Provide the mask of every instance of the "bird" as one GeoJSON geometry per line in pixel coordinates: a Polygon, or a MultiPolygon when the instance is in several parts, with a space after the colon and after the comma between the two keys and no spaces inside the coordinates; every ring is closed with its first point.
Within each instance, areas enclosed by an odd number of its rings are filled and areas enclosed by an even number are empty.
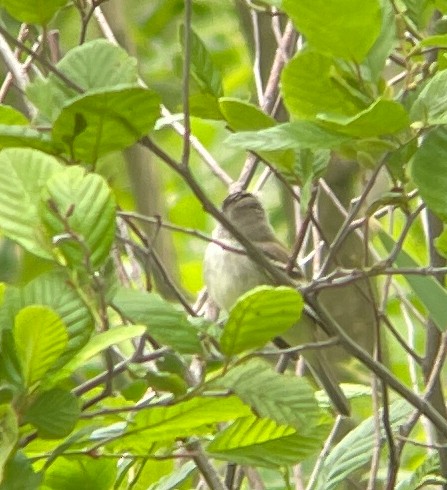
{"type": "MultiPolygon", "coordinates": [[[[207,245],[204,258],[204,278],[209,298],[219,309],[229,312],[240,296],[258,286],[272,284],[272,280],[267,273],[246,254],[238,252],[234,249],[241,248],[239,243],[225,227],[219,223],[214,230],[212,236],[214,240],[207,245]]],[[[229,195],[223,202],[222,212],[226,218],[275,264],[284,266],[288,263],[290,255],[286,247],[276,236],[272,226],[260,201],[254,194],[246,191],[237,191],[229,195]]],[[[333,371],[322,351],[308,350],[303,355],[306,365],[320,386],[326,391],[333,406],[340,414],[346,416],[350,416],[350,406],[349,402],[333,376],[333,371]]],[[[280,347],[295,346],[316,341],[318,325],[307,313],[303,313],[299,322],[274,342],[280,347]]],[[[301,272],[294,270],[295,279],[303,280],[301,272]]]]}

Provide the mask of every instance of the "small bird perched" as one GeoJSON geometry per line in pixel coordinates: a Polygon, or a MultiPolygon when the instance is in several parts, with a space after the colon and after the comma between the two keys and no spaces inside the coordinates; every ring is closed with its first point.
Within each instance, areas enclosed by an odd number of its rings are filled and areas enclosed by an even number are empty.
{"type": "MultiPolygon", "coordinates": [[[[214,238],[228,248],[214,242],[210,243],[207,247],[204,260],[204,275],[209,297],[221,309],[229,311],[239,297],[254,287],[261,285],[267,285],[272,283],[267,273],[263,270],[245,254],[238,253],[230,248],[240,248],[238,241],[219,223],[213,232],[214,238]]],[[[243,191],[231,194],[224,200],[222,210],[225,216],[270,259],[276,263],[287,264],[289,254],[285,246],[276,238],[273,229],[259,200],[253,194],[243,191]]],[[[332,375],[332,371],[325,358],[323,352],[309,351],[305,353],[304,358],[309,369],[326,392],[339,413],[343,415],[350,416],[350,407],[348,401],[332,375]]],[[[315,341],[317,329],[316,322],[303,312],[302,320],[277,340],[283,347],[285,343],[292,346],[315,341]]]]}

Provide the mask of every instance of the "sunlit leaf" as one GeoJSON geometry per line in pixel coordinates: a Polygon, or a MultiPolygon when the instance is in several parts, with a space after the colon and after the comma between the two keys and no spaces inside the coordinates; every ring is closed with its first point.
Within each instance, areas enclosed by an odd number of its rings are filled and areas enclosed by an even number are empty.
{"type": "Polygon", "coordinates": [[[46,25],[51,19],[56,12],[66,4],[66,0],[2,0],[2,6],[6,8],[11,16],[20,21],[25,23],[46,25]]]}
{"type": "Polygon", "coordinates": [[[283,287],[260,286],[241,296],[231,310],[221,338],[221,348],[223,353],[229,356],[251,349],[262,346],[270,340],[286,331],[299,320],[304,304],[301,295],[293,288],[283,287]]]}
{"type": "Polygon", "coordinates": [[[13,333],[17,353],[21,365],[25,383],[27,387],[31,387],[44,376],[47,371],[51,368],[67,346],[68,336],[66,328],[59,316],[50,308],[39,305],[32,305],[24,308],[16,315],[13,333]]]}
{"type": "Polygon", "coordinates": [[[251,416],[237,420],[227,428],[221,431],[207,447],[207,452],[215,458],[227,460],[239,464],[274,468],[280,466],[293,465],[320,451],[327,436],[330,426],[324,424],[314,428],[311,433],[301,434],[291,427],[283,425],[277,425],[274,421],[267,419],[261,419],[251,416]]]}
{"type": "Polygon", "coordinates": [[[357,0],[315,0],[311,2],[304,0],[282,0],[282,8],[290,17],[299,31],[305,36],[310,46],[330,55],[348,60],[362,61],[375,42],[380,32],[382,20],[381,6],[379,0],[363,0],[360,6],[357,0]]]}

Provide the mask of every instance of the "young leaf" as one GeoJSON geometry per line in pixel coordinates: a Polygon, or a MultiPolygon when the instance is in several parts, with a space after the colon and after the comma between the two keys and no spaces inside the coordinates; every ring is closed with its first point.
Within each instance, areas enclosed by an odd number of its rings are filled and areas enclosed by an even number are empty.
{"type": "MultiPolygon", "coordinates": [[[[93,319],[89,309],[76,291],[67,284],[65,275],[57,272],[51,272],[37,277],[17,292],[17,304],[13,298],[8,300],[14,310],[14,304],[17,309],[14,314],[20,309],[30,305],[37,304],[47,306],[55,311],[60,317],[66,326],[68,335],[68,342],[65,350],[55,365],[55,369],[63,365],[77,352],[86,344],[93,331],[93,319]]],[[[9,288],[7,289],[7,298],[9,298],[8,292],[9,288]]]]}
{"type": "Polygon", "coordinates": [[[112,89],[102,89],[90,90],[87,94],[70,99],[63,107],[53,125],[53,140],[60,146],[65,146],[66,150],[73,160],[80,160],[90,163],[95,163],[99,157],[113,151],[122,150],[134,143],[152,129],[160,113],[159,106],[160,102],[159,98],[153,91],[140,87],[122,85],[112,89]]]}
{"type": "Polygon", "coordinates": [[[291,427],[280,425],[269,419],[259,419],[253,416],[239,419],[218,434],[206,449],[211,456],[243,465],[249,465],[274,468],[281,466],[287,466],[295,464],[315,454],[321,449],[329,431],[329,425],[324,424],[314,427],[310,433],[301,434],[291,427]]]}
{"type": "MultiPolygon", "coordinates": [[[[282,73],[282,90],[285,104],[293,116],[305,119],[315,119],[323,114],[353,116],[370,106],[370,100],[365,98],[359,87],[350,87],[349,83],[344,72],[340,73],[332,58],[310,49],[303,49],[286,66],[282,73]]],[[[338,16],[340,20],[344,16],[338,16]]]]}
{"type": "Polygon", "coordinates": [[[253,348],[260,347],[270,340],[286,331],[299,320],[304,304],[301,296],[295,289],[284,287],[259,286],[241,296],[231,310],[221,338],[221,349],[224,354],[231,356],[253,348]]]}
{"type": "Polygon", "coordinates": [[[112,193],[105,180],[97,174],[87,174],[82,167],[73,166],[54,176],[48,180],[42,195],[42,199],[46,204],[41,211],[42,220],[53,240],[60,238],[56,244],[68,263],[73,267],[81,267],[87,262],[93,270],[98,269],[107,258],[114,238],[115,228],[115,201],[112,193]]]}
{"type": "Polygon", "coordinates": [[[252,407],[258,416],[269,418],[280,424],[291,426],[304,432],[313,430],[320,415],[320,411],[311,386],[306,379],[295,376],[276,373],[268,363],[259,359],[252,359],[247,362],[232,369],[222,378],[216,382],[218,386],[223,386],[236,394],[246,403],[252,407]]]}
{"type": "Polygon", "coordinates": [[[3,170],[0,174],[0,229],[4,234],[24,247],[30,252],[44,258],[51,258],[50,248],[46,238],[43,233],[38,212],[41,190],[46,181],[53,175],[63,169],[62,165],[54,158],[36,150],[12,148],[0,151],[0,166],[3,170]]]}
{"type": "Polygon", "coordinates": [[[157,441],[162,441],[191,436],[198,433],[203,433],[203,429],[211,433],[210,425],[228,421],[247,416],[251,413],[250,408],[233,395],[225,398],[198,397],[170,406],[151,407],[146,410],[140,410],[137,414],[124,435],[122,442],[125,446],[131,444],[142,450],[148,447],[148,444],[157,441]]]}
{"type": "Polygon", "coordinates": [[[20,112],[11,106],[0,104],[0,125],[27,125],[29,122],[27,118],[20,112]]]}
{"type": "Polygon", "coordinates": [[[324,53],[351,61],[361,62],[373,45],[380,33],[382,20],[381,6],[379,0],[366,0],[359,4],[357,0],[315,0],[311,2],[304,0],[283,0],[282,5],[283,10],[289,15],[299,32],[303,33],[310,46],[324,53]]]}
{"type": "Polygon", "coordinates": [[[365,109],[354,116],[349,117],[328,115],[324,114],[316,117],[317,119],[327,122],[337,131],[348,134],[355,137],[367,138],[395,133],[409,127],[409,118],[407,113],[403,106],[397,102],[379,98],[365,109]]]}
{"type": "Polygon", "coordinates": [[[149,293],[122,288],[118,291],[113,300],[113,305],[117,307],[121,313],[136,323],[145,324],[148,328],[147,333],[155,338],[160,344],[170,346],[181,353],[192,354],[200,353],[202,349],[198,335],[198,330],[188,321],[184,312],[154,293],[149,293]]]}
{"type": "Polygon", "coordinates": [[[438,127],[429,132],[423,140],[419,148],[416,152],[411,163],[411,175],[420,192],[421,196],[429,208],[445,220],[447,220],[447,202],[446,198],[447,192],[447,130],[443,127],[438,127]]]}
{"type": "Polygon", "coordinates": [[[34,425],[38,431],[39,437],[46,439],[61,438],[68,436],[74,428],[80,414],[79,401],[74,395],[67,391],[57,388],[51,390],[42,392],[26,411],[24,416],[26,421],[34,425]]]}
{"type": "MultiPolygon", "coordinates": [[[[217,98],[223,96],[222,79],[221,74],[215,65],[204,43],[193,29],[190,29],[191,49],[191,73],[197,83],[203,92],[208,93],[217,98]]],[[[180,38],[183,48],[184,46],[184,25],[181,25],[180,30],[180,38]]]]}
{"type": "Polygon", "coordinates": [[[219,104],[220,110],[232,131],[246,131],[263,129],[275,126],[276,122],[274,118],[264,112],[258,107],[253,104],[234,98],[224,97],[219,98],[219,104]]]}
{"type": "Polygon", "coordinates": [[[29,388],[39,381],[55,363],[64,350],[67,344],[68,336],[66,328],[59,316],[50,308],[39,305],[31,305],[20,310],[15,319],[13,332],[16,349],[19,361],[21,365],[25,384],[29,388]]]}

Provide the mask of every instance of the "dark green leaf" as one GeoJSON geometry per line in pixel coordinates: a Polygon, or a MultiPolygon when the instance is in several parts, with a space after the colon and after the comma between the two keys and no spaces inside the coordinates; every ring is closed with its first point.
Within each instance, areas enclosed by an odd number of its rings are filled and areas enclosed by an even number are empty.
{"type": "Polygon", "coordinates": [[[38,431],[39,436],[46,439],[61,438],[67,436],[74,428],[80,414],[79,401],[74,395],[67,391],[57,388],[41,393],[38,397],[25,412],[25,421],[34,425],[38,431]]]}
{"type": "Polygon", "coordinates": [[[9,460],[5,468],[3,481],[0,476],[0,490],[40,490],[41,474],[36,474],[33,469],[31,463],[21,452],[17,452],[12,459],[9,460]]]}
{"type": "Polygon", "coordinates": [[[45,474],[44,485],[45,490],[79,490],[81,489],[110,490],[113,486],[117,473],[117,465],[115,459],[99,458],[93,458],[89,456],[67,457],[62,456],[56,459],[48,469],[45,474]]]}
{"type": "Polygon", "coordinates": [[[259,286],[241,296],[231,310],[220,341],[222,352],[228,356],[234,355],[250,349],[261,347],[268,341],[290,329],[292,325],[300,319],[304,303],[301,296],[295,289],[284,287],[259,286]]]}
{"type": "Polygon", "coordinates": [[[11,405],[7,404],[0,404],[0,432],[1,436],[0,441],[0,483],[2,480],[5,466],[11,454],[14,450],[18,441],[18,422],[17,417],[11,405]]]}
{"type": "Polygon", "coordinates": [[[202,351],[198,335],[198,330],[189,323],[184,312],[166,301],[156,294],[121,288],[113,299],[113,304],[127,317],[136,323],[147,325],[149,335],[154,337],[160,344],[170,346],[182,353],[199,353],[202,351]]]}
{"type": "Polygon", "coordinates": [[[381,6],[379,0],[365,0],[360,4],[355,0],[315,0],[311,2],[304,0],[283,0],[282,8],[290,17],[299,31],[303,33],[310,46],[324,53],[351,61],[361,62],[371,48],[378,37],[381,29],[382,17],[381,6]]]}
{"type": "Polygon", "coordinates": [[[447,202],[446,198],[447,192],[447,130],[441,127],[433,130],[425,137],[413,158],[411,166],[411,175],[420,192],[421,196],[429,208],[440,216],[445,220],[447,219],[447,202]]]}

